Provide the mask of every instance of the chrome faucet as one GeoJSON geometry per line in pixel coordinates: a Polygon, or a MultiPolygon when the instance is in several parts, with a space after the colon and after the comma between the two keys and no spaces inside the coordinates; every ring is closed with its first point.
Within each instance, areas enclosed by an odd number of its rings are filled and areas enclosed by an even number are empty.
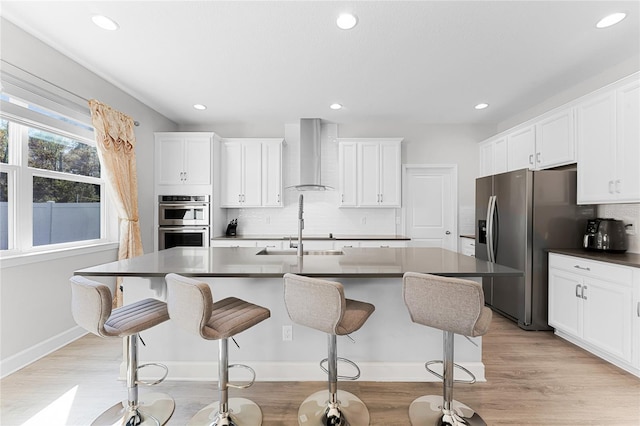
{"type": "Polygon", "coordinates": [[[302,258],[303,254],[302,231],[304,229],[303,206],[303,194],[299,194],[298,217],[298,240],[297,244],[293,244],[290,239],[290,248],[297,248],[297,256],[302,258]]]}

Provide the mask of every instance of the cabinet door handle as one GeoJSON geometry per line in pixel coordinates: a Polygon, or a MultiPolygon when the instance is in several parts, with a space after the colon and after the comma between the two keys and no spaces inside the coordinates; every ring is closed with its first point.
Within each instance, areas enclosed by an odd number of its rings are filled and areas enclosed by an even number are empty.
{"type": "Polygon", "coordinates": [[[384,202],[383,201],[383,194],[380,194],[380,203],[384,202]]]}
{"type": "Polygon", "coordinates": [[[529,164],[531,165],[535,164],[533,162],[533,154],[530,154],[529,157],[529,164]]]}
{"type": "Polygon", "coordinates": [[[581,291],[582,287],[579,283],[578,285],[577,283],[575,291],[575,296],[579,298],[581,298],[581,291]]]}
{"type": "Polygon", "coordinates": [[[585,286],[582,287],[581,296],[582,299],[587,300],[586,292],[587,288],[586,284],[585,286]]]}
{"type": "Polygon", "coordinates": [[[186,183],[187,179],[187,172],[184,172],[184,180],[186,183]]]}
{"type": "Polygon", "coordinates": [[[278,194],[277,197],[277,203],[280,203],[280,194],[278,194]]]}
{"type": "Polygon", "coordinates": [[[613,189],[613,183],[614,183],[611,179],[609,182],[609,193],[613,193],[614,192],[613,189]]]}
{"type": "Polygon", "coordinates": [[[621,192],[620,190],[621,180],[616,180],[615,183],[615,191],[616,193],[620,193],[621,192]]]}
{"type": "Polygon", "coordinates": [[[583,267],[578,265],[574,265],[574,268],[581,269],[581,270],[590,271],[590,268],[588,267],[583,267]]]}
{"type": "Polygon", "coordinates": [[[238,194],[238,202],[241,203],[242,201],[241,194],[238,194]]]}
{"type": "Polygon", "coordinates": [[[637,316],[640,317],[640,300],[637,304],[637,316]]]}
{"type": "Polygon", "coordinates": [[[537,163],[541,163],[541,153],[539,152],[537,153],[536,154],[536,161],[537,163]]]}
{"type": "Polygon", "coordinates": [[[344,194],[341,194],[341,202],[344,203],[344,194]]]}

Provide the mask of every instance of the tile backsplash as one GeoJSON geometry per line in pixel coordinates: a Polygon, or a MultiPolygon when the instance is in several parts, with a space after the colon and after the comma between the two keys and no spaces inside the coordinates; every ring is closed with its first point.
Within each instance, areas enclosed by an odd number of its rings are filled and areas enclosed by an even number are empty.
{"type": "Polygon", "coordinates": [[[598,206],[598,217],[607,218],[612,218],[621,220],[626,224],[633,223],[635,228],[635,235],[628,235],[628,252],[633,253],[640,253],[640,234],[639,230],[640,224],[640,204],[607,204],[598,206]]]}
{"type": "MultiPolygon", "coordinates": [[[[336,207],[339,203],[339,193],[334,190],[324,192],[303,192],[304,198],[304,234],[311,236],[323,236],[332,233],[336,235],[396,235],[396,214],[400,215],[400,209],[341,209],[336,207]]],[[[298,203],[298,191],[285,191],[284,207],[276,209],[227,209],[227,220],[238,218],[238,233],[248,235],[297,235],[298,203]]]]}

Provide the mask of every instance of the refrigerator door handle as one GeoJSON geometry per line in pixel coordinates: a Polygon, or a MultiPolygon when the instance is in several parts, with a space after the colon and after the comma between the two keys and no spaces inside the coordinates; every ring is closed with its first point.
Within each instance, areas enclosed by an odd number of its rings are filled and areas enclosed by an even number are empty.
{"type": "Polygon", "coordinates": [[[495,210],[496,196],[490,196],[489,201],[487,213],[487,253],[489,262],[495,263],[494,238],[494,222],[495,210]]]}
{"type": "Polygon", "coordinates": [[[492,259],[493,250],[491,246],[493,242],[493,233],[491,232],[491,228],[493,220],[493,194],[489,198],[489,204],[487,207],[487,259],[489,262],[493,262],[493,257],[492,259]]]}

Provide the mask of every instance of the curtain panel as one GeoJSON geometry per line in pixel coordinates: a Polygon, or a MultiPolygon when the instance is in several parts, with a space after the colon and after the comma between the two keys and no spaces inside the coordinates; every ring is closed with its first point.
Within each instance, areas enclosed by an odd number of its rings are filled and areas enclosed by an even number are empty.
{"type": "MultiPolygon", "coordinates": [[[[110,107],[92,98],[89,102],[99,158],[108,193],[115,206],[119,220],[119,243],[118,260],[129,259],[143,254],[143,248],[140,234],[135,147],[134,121],[131,117],[110,107]]],[[[118,307],[123,305],[121,286],[122,277],[118,277],[116,283],[116,291],[113,297],[113,306],[118,307]]]]}

